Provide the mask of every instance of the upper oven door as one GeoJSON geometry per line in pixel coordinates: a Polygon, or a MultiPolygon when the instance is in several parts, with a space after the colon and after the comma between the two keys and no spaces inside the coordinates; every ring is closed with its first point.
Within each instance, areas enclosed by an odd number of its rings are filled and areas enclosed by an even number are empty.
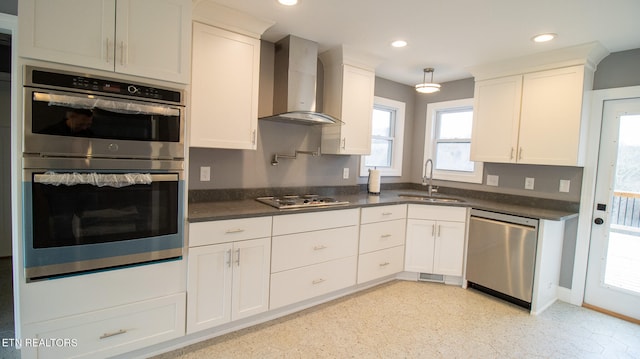
{"type": "Polygon", "coordinates": [[[184,159],[184,107],[105,96],[61,91],[25,88],[25,130],[24,153],[46,156],[72,157],[123,158],[166,159],[184,159]]]}

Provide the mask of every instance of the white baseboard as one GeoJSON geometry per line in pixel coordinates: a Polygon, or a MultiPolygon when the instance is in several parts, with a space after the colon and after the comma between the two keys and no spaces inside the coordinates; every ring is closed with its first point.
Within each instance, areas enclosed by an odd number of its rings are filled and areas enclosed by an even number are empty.
{"type": "Polygon", "coordinates": [[[572,302],[572,290],[567,288],[562,287],[558,287],[557,291],[558,299],[558,300],[571,304],[575,304],[573,303],[572,302]]]}

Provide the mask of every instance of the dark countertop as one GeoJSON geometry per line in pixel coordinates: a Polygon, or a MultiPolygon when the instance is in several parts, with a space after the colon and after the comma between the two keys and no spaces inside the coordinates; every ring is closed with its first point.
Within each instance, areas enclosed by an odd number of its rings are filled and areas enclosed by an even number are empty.
{"type": "Polygon", "coordinates": [[[418,199],[404,198],[397,196],[401,194],[426,195],[426,191],[408,190],[386,190],[381,195],[355,194],[337,195],[333,197],[343,201],[349,201],[347,205],[280,210],[251,199],[224,201],[198,202],[189,204],[188,221],[192,223],[217,220],[301,213],[364,207],[369,206],[399,204],[424,204],[440,206],[449,206],[466,207],[538,219],[555,220],[565,220],[578,216],[577,212],[534,207],[484,199],[434,194],[437,196],[460,199],[464,202],[444,203],[438,203],[426,202],[418,199]]]}

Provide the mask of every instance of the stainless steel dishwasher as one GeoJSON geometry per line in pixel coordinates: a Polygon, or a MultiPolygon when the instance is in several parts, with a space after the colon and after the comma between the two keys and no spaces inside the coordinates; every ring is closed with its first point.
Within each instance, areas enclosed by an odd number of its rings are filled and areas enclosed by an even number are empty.
{"type": "Polygon", "coordinates": [[[472,209],[470,219],[466,276],[469,286],[527,308],[531,308],[537,240],[538,219],[534,219],[480,210],[472,209]]]}

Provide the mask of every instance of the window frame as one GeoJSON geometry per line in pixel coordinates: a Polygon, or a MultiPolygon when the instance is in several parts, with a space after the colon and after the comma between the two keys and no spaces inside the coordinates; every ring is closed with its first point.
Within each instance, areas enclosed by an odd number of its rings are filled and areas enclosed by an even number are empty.
{"type": "MultiPolygon", "coordinates": [[[[391,167],[377,167],[382,176],[393,176],[397,177],[402,176],[403,148],[404,144],[404,132],[406,103],[399,101],[383,97],[375,96],[373,109],[391,110],[395,112],[394,118],[392,119],[393,125],[390,131],[393,135],[392,137],[380,136],[375,136],[371,135],[372,140],[376,137],[386,140],[391,140],[392,145],[391,156],[391,167]]],[[[369,175],[368,170],[376,166],[365,166],[365,160],[366,154],[360,157],[360,177],[365,177],[369,175]]],[[[373,117],[369,121],[373,121],[373,117]]]]}
{"type": "MultiPolygon", "coordinates": [[[[438,124],[437,117],[439,112],[444,112],[450,110],[473,109],[474,102],[473,98],[464,99],[432,103],[427,104],[425,134],[425,140],[423,164],[430,158],[436,160],[435,156],[436,152],[436,147],[438,143],[437,136],[438,124]]],[[[446,170],[437,170],[434,164],[433,179],[472,183],[483,183],[483,171],[484,163],[475,161],[474,172],[469,172],[446,170]]],[[[466,143],[467,140],[447,140],[441,142],[462,142],[466,143]]],[[[472,142],[470,137],[469,142],[472,142]]],[[[423,167],[422,171],[426,170],[423,167]]],[[[422,173],[423,177],[426,174],[422,173]]]]}

